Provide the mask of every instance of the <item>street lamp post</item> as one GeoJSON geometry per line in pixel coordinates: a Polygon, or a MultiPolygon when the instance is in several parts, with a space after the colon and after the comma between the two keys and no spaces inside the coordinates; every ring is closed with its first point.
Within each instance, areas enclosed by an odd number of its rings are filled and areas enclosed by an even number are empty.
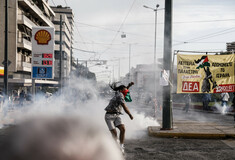
{"type": "Polygon", "coordinates": [[[5,51],[4,60],[4,89],[5,99],[8,95],[8,64],[9,66],[8,57],[8,0],[5,0],[5,44],[4,53],[5,51]]]}
{"type": "Polygon", "coordinates": [[[131,81],[131,47],[132,45],[136,45],[138,43],[129,43],[123,42],[123,44],[128,44],[129,46],[129,75],[128,80],[131,81]]]}
{"type": "Polygon", "coordinates": [[[60,68],[59,66],[60,70],[59,75],[60,89],[62,95],[63,80],[63,70],[62,72],[63,68],[63,57],[62,44],[63,46],[62,37],[62,31],[63,27],[62,29],[63,25],[63,22],[62,15],[60,15],[60,46],[59,44],[60,52],[60,68]]]}
{"type": "Polygon", "coordinates": [[[144,5],[143,7],[153,10],[155,13],[155,23],[154,38],[154,61],[153,65],[154,77],[154,98],[156,101],[156,44],[157,30],[157,11],[162,9],[158,9],[158,7],[161,5],[157,4],[156,7],[157,8],[152,8],[144,5]]]}

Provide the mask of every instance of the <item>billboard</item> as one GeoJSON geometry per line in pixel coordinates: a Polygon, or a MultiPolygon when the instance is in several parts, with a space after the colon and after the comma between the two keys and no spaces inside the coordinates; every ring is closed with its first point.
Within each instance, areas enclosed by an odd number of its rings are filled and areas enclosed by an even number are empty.
{"type": "Polygon", "coordinates": [[[235,56],[234,54],[224,55],[190,55],[178,54],[177,57],[177,93],[214,93],[231,92],[235,92],[235,83],[234,66],[235,56]]]}
{"type": "Polygon", "coordinates": [[[32,79],[53,79],[54,77],[54,28],[50,27],[33,27],[32,30],[32,73],[31,75],[32,79]]]}

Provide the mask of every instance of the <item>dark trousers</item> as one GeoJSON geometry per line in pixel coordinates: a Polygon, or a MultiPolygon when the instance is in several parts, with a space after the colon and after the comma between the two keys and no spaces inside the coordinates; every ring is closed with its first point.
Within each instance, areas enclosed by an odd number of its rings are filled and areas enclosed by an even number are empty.
{"type": "Polygon", "coordinates": [[[209,105],[208,107],[209,102],[207,101],[203,101],[203,110],[209,110],[209,105]]]}
{"type": "Polygon", "coordinates": [[[227,107],[227,101],[222,101],[222,105],[221,103],[222,107],[225,106],[227,107]]]}

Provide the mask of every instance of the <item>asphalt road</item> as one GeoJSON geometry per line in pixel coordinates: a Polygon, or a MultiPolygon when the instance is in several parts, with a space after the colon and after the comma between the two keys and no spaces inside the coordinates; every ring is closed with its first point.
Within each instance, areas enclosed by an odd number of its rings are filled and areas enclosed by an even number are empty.
{"type": "Polygon", "coordinates": [[[234,160],[235,158],[235,151],[234,153],[235,145],[235,140],[211,140],[189,139],[160,138],[152,137],[146,137],[145,138],[136,140],[126,140],[126,160],[156,160],[154,159],[163,160],[167,160],[171,159],[176,160],[234,160]]]}
{"type": "MultiPolygon", "coordinates": [[[[163,138],[149,137],[146,132],[146,136],[141,139],[132,139],[126,140],[126,160],[152,160],[156,159],[161,160],[167,160],[171,159],[178,160],[235,160],[235,139],[216,139],[212,140],[200,139],[189,139],[167,138],[163,138]]],[[[187,113],[181,109],[184,107],[180,108],[173,108],[173,122],[176,121],[187,122],[185,121],[207,122],[211,122],[216,123],[221,125],[226,124],[234,124],[233,116],[218,114],[197,110],[191,110],[187,113]]],[[[135,109],[142,112],[145,111],[145,114],[149,116],[153,116],[154,111],[153,107],[145,105],[136,104],[131,104],[134,105],[129,108],[135,106],[135,109]]],[[[159,108],[157,114],[157,119],[161,122],[161,112],[159,108]]]]}

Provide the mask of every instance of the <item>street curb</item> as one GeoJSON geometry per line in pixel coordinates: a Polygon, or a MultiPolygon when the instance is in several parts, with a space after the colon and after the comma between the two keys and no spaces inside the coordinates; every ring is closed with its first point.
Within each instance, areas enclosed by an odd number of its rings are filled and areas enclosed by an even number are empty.
{"type": "MultiPolygon", "coordinates": [[[[149,126],[148,128],[148,132],[149,136],[155,137],[166,138],[177,138],[194,139],[222,139],[231,138],[235,138],[235,134],[217,133],[196,133],[188,132],[190,133],[180,132],[174,132],[174,130],[160,130],[160,127],[157,127],[158,129],[153,130],[153,126],[149,126]]],[[[156,128],[155,125],[154,128],[156,128]]]]}

